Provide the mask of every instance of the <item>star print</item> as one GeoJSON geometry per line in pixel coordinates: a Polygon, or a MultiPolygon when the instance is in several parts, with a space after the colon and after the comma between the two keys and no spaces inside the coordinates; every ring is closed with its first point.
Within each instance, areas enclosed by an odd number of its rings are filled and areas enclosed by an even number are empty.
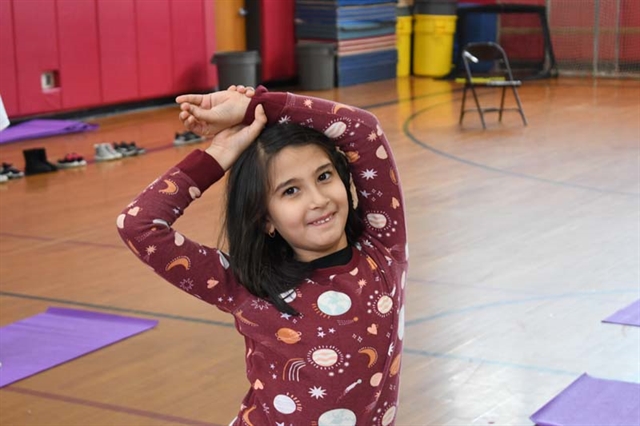
{"type": "Polygon", "coordinates": [[[323,331],[319,331],[321,332],[318,332],[318,337],[322,337],[321,338],[325,337],[325,333],[323,331]]]}
{"type": "Polygon", "coordinates": [[[234,301],[233,300],[233,297],[229,297],[228,300],[230,302],[234,301]]]}
{"type": "Polygon", "coordinates": [[[288,123],[291,119],[287,114],[279,119],[279,124],[283,124],[288,123]]]}
{"type": "Polygon", "coordinates": [[[364,198],[368,198],[369,194],[370,196],[371,194],[365,190],[361,190],[360,193],[364,198]]]}
{"type": "Polygon", "coordinates": [[[273,369],[275,369],[275,365],[274,364],[270,364],[270,368],[273,369]]]}
{"type": "Polygon", "coordinates": [[[305,99],[304,104],[306,107],[311,108],[312,108],[313,104],[313,101],[310,99],[305,99]]]}
{"type": "Polygon", "coordinates": [[[378,136],[377,136],[375,132],[371,132],[368,136],[367,139],[368,141],[372,141],[376,140],[378,136]]]}
{"type": "Polygon", "coordinates": [[[312,397],[317,399],[322,398],[326,395],[326,391],[323,388],[314,386],[314,387],[309,389],[309,393],[311,396],[312,397]]]}
{"type": "Polygon", "coordinates": [[[272,379],[276,379],[277,377],[276,373],[275,375],[274,373],[272,376],[272,379]]]}
{"type": "Polygon", "coordinates": [[[150,255],[156,252],[156,248],[157,249],[155,245],[151,245],[146,248],[146,252],[149,256],[150,255]]]}
{"type": "Polygon", "coordinates": [[[361,172],[361,176],[366,179],[369,180],[373,179],[377,176],[377,172],[375,170],[371,169],[364,170],[366,171],[361,172]]]}
{"type": "Polygon", "coordinates": [[[335,333],[335,329],[331,328],[327,331],[329,331],[329,333],[333,334],[335,333]]]}
{"type": "Polygon", "coordinates": [[[291,315],[286,313],[281,313],[281,318],[283,318],[287,320],[289,320],[291,317],[291,315]]]}

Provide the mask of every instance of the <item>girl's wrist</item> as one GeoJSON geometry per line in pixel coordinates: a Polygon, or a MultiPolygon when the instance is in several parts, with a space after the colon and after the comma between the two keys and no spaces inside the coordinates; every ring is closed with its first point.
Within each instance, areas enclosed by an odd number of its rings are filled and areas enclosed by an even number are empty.
{"type": "Polygon", "coordinates": [[[204,152],[212,157],[221,167],[225,172],[231,167],[237,158],[237,154],[231,151],[227,148],[211,144],[204,152]]]}

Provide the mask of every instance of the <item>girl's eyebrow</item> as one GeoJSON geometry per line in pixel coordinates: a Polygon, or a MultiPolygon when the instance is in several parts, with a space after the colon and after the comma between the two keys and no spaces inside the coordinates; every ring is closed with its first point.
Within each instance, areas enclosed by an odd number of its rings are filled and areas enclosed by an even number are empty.
{"type": "MultiPolygon", "coordinates": [[[[275,190],[274,188],[274,193],[278,192],[283,188],[299,180],[298,178],[292,178],[283,182],[276,186],[275,190]]],[[[318,167],[314,172],[314,174],[316,174],[324,170],[328,169],[332,167],[332,163],[328,162],[318,167]]]]}

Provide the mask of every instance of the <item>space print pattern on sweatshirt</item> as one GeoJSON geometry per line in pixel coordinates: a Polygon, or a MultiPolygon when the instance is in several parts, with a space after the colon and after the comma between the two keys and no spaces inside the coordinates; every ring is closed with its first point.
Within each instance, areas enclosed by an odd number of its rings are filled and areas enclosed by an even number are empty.
{"type": "MultiPolygon", "coordinates": [[[[346,265],[318,269],[285,298],[301,315],[293,316],[279,312],[273,305],[251,294],[234,279],[228,256],[217,249],[202,245],[175,231],[171,226],[207,188],[225,174],[215,160],[201,151],[195,151],[147,187],[117,218],[117,227],[127,247],[159,275],[178,288],[233,315],[237,329],[245,338],[248,391],[239,408],[235,425],[310,425],[314,426],[337,425],[394,425],[397,412],[402,343],[404,335],[404,298],[407,258],[404,206],[397,170],[386,138],[375,116],[363,110],[325,100],[259,89],[247,111],[253,111],[257,102],[263,105],[270,124],[292,122],[311,127],[329,136],[348,158],[366,230],[354,247],[351,261],[346,265]]],[[[244,122],[250,122],[254,117],[248,112],[244,122]]]]}

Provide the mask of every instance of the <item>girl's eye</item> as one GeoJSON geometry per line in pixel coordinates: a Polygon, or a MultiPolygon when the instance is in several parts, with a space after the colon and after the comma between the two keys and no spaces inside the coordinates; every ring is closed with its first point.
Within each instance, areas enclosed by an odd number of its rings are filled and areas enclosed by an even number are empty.
{"type": "Polygon", "coordinates": [[[328,171],[321,173],[320,176],[319,175],[318,180],[323,181],[327,180],[331,177],[332,173],[328,171]]]}
{"type": "Polygon", "coordinates": [[[298,192],[298,188],[294,187],[288,187],[283,193],[283,195],[288,196],[294,195],[294,194],[298,192]]]}

